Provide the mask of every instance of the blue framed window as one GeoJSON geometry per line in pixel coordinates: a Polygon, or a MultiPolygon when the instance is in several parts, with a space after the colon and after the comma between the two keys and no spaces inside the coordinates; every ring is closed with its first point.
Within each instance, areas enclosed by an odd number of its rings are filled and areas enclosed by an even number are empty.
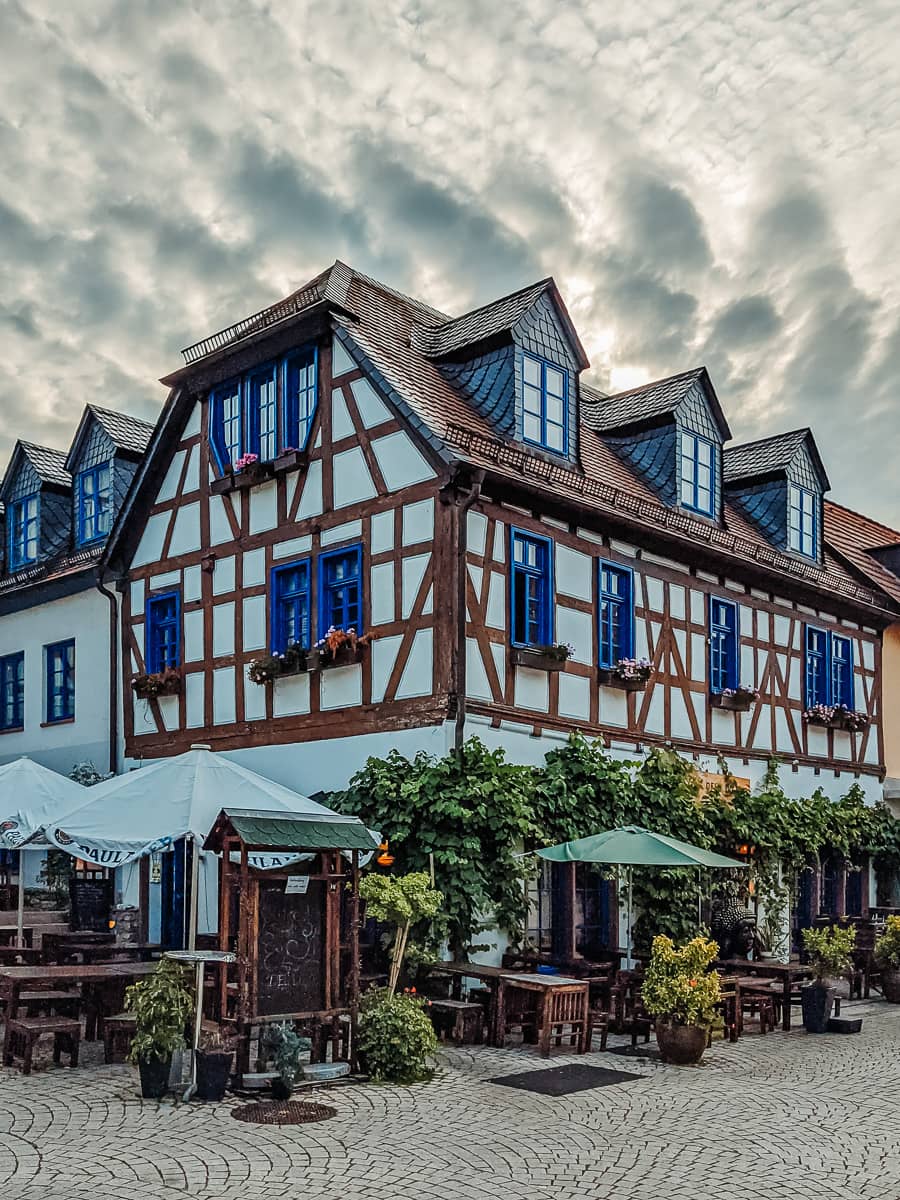
{"type": "Polygon", "coordinates": [[[715,694],[738,687],[738,610],[735,602],[711,597],[709,602],[710,690],[715,694]]]}
{"type": "Polygon", "coordinates": [[[214,390],[210,397],[210,437],[220,468],[234,464],[243,452],[244,441],[243,418],[240,381],[232,381],[214,390]]]}
{"type": "Polygon", "coordinates": [[[0,729],[7,731],[24,727],[24,653],[22,651],[0,657],[0,729]]]}
{"type": "Polygon", "coordinates": [[[524,440],[560,454],[567,453],[568,371],[527,354],[523,354],[523,434],[524,440]]]}
{"type": "Polygon", "coordinates": [[[284,366],[284,409],[281,449],[295,448],[300,451],[306,447],[310,435],[317,402],[317,388],[318,358],[317,349],[313,348],[286,359],[284,366]]]}
{"type": "Polygon", "coordinates": [[[831,706],[844,706],[851,710],[855,710],[854,660],[852,640],[848,637],[807,625],[805,635],[805,699],[807,708],[819,704],[831,706]]]}
{"type": "Polygon", "coordinates": [[[553,610],[552,543],[550,539],[513,529],[511,533],[512,589],[512,640],[514,645],[524,647],[548,646],[553,640],[553,610]]]}
{"type": "Polygon", "coordinates": [[[36,493],[10,503],[8,519],[8,556],[10,566],[13,570],[36,561],[38,556],[39,510],[39,495],[36,493]]]}
{"type": "Polygon", "coordinates": [[[145,622],[145,667],[148,674],[155,674],[180,665],[181,657],[180,612],[180,593],[172,592],[151,597],[147,602],[145,622]]]}
{"type": "Polygon", "coordinates": [[[276,372],[274,367],[270,366],[249,375],[246,384],[248,411],[248,424],[250,432],[249,447],[251,452],[257,454],[262,461],[269,461],[275,458],[278,451],[277,404],[277,393],[276,372]]]}
{"type": "Polygon", "coordinates": [[[805,639],[805,687],[807,708],[820,704],[826,705],[830,703],[831,684],[829,667],[830,647],[830,634],[826,631],[807,625],[805,639]]]}
{"type": "Polygon", "coordinates": [[[809,558],[818,559],[818,496],[814,493],[792,484],[789,488],[789,548],[809,558]]]}
{"type": "Polygon", "coordinates": [[[45,646],[46,686],[46,722],[51,723],[73,719],[75,715],[75,640],[72,639],[45,646]]]}
{"type": "Polygon", "coordinates": [[[319,636],[324,637],[330,627],[341,629],[354,628],[359,635],[362,631],[362,550],[360,545],[324,554],[319,557],[319,636]]]}
{"type": "Polygon", "coordinates": [[[112,504],[110,464],[105,463],[78,473],[76,485],[77,518],[76,523],[78,544],[84,544],[92,542],[109,533],[111,526],[112,504]]]}
{"type": "Polygon", "coordinates": [[[304,560],[272,569],[271,575],[272,610],[271,615],[271,649],[273,653],[284,653],[291,644],[306,649],[310,648],[310,560],[304,560]]]}
{"type": "Polygon", "coordinates": [[[695,511],[710,516],[714,514],[716,447],[712,442],[695,434],[683,431],[680,435],[680,490],[681,504],[695,511]]]}
{"type": "Polygon", "coordinates": [[[602,560],[599,564],[600,590],[599,629],[599,666],[613,669],[622,658],[633,658],[633,572],[629,569],[602,560]]]}

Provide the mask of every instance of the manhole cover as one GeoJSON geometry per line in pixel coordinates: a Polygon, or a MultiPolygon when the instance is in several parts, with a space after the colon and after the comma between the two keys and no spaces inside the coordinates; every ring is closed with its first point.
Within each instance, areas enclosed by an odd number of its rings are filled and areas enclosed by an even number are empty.
{"type": "Polygon", "coordinates": [[[337,1110],[329,1106],[311,1102],[288,1101],[283,1103],[273,1102],[251,1103],[232,1110],[232,1116],[241,1121],[259,1124],[292,1125],[317,1122],[326,1120],[337,1115],[337,1110]]]}

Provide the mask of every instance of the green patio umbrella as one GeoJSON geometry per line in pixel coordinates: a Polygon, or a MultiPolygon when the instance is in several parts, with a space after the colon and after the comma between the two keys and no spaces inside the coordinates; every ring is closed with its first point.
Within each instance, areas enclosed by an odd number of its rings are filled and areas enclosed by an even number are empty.
{"type": "Polygon", "coordinates": [[[637,826],[627,826],[539,850],[537,854],[544,859],[555,862],[593,862],[626,867],[627,891],[627,967],[632,965],[631,925],[632,921],[632,866],[690,867],[695,868],[746,868],[748,864],[637,826]]]}

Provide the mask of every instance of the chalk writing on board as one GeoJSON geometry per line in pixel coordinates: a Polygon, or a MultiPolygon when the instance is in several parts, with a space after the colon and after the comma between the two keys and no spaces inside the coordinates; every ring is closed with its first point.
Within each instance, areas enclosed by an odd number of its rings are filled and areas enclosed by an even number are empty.
{"type": "Polygon", "coordinates": [[[258,1009],[260,1015],[319,1010],[323,1004],[323,893],[321,881],[311,881],[306,893],[286,893],[280,885],[261,886],[259,896],[258,1009]]]}

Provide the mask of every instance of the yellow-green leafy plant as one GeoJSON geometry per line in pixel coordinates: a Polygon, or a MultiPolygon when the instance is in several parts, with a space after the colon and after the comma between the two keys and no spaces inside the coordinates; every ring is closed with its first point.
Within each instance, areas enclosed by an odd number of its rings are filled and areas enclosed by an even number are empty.
{"type": "Polygon", "coordinates": [[[900,970],[900,916],[888,916],[884,932],[875,941],[875,955],[880,967],[895,971],[900,970]]]}
{"type": "Polygon", "coordinates": [[[856,927],[841,928],[835,924],[822,929],[805,929],[802,934],[805,948],[818,983],[823,983],[825,979],[840,976],[848,971],[852,963],[852,956],[856,939],[856,927]]]}
{"type": "Polygon", "coordinates": [[[389,995],[393,995],[402,969],[411,927],[419,922],[432,919],[438,911],[443,899],[441,893],[431,886],[430,876],[424,872],[413,872],[403,876],[371,874],[361,880],[359,891],[367,906],[367,913],[378,921],[392,924],[396,928],[388,986],[389,995]]]}
{"type": "Polygon", "coordinates": [[[708,1026],[712,1022],[720,995],[719,977],[711,967],[718,954],[718,946],[714,941],[698,936],[678,949],[669,937],[660,934],[653,939],[651,956],[642,987],[643,1004],[650,1014],[678,1025],[708,1026]]]}

